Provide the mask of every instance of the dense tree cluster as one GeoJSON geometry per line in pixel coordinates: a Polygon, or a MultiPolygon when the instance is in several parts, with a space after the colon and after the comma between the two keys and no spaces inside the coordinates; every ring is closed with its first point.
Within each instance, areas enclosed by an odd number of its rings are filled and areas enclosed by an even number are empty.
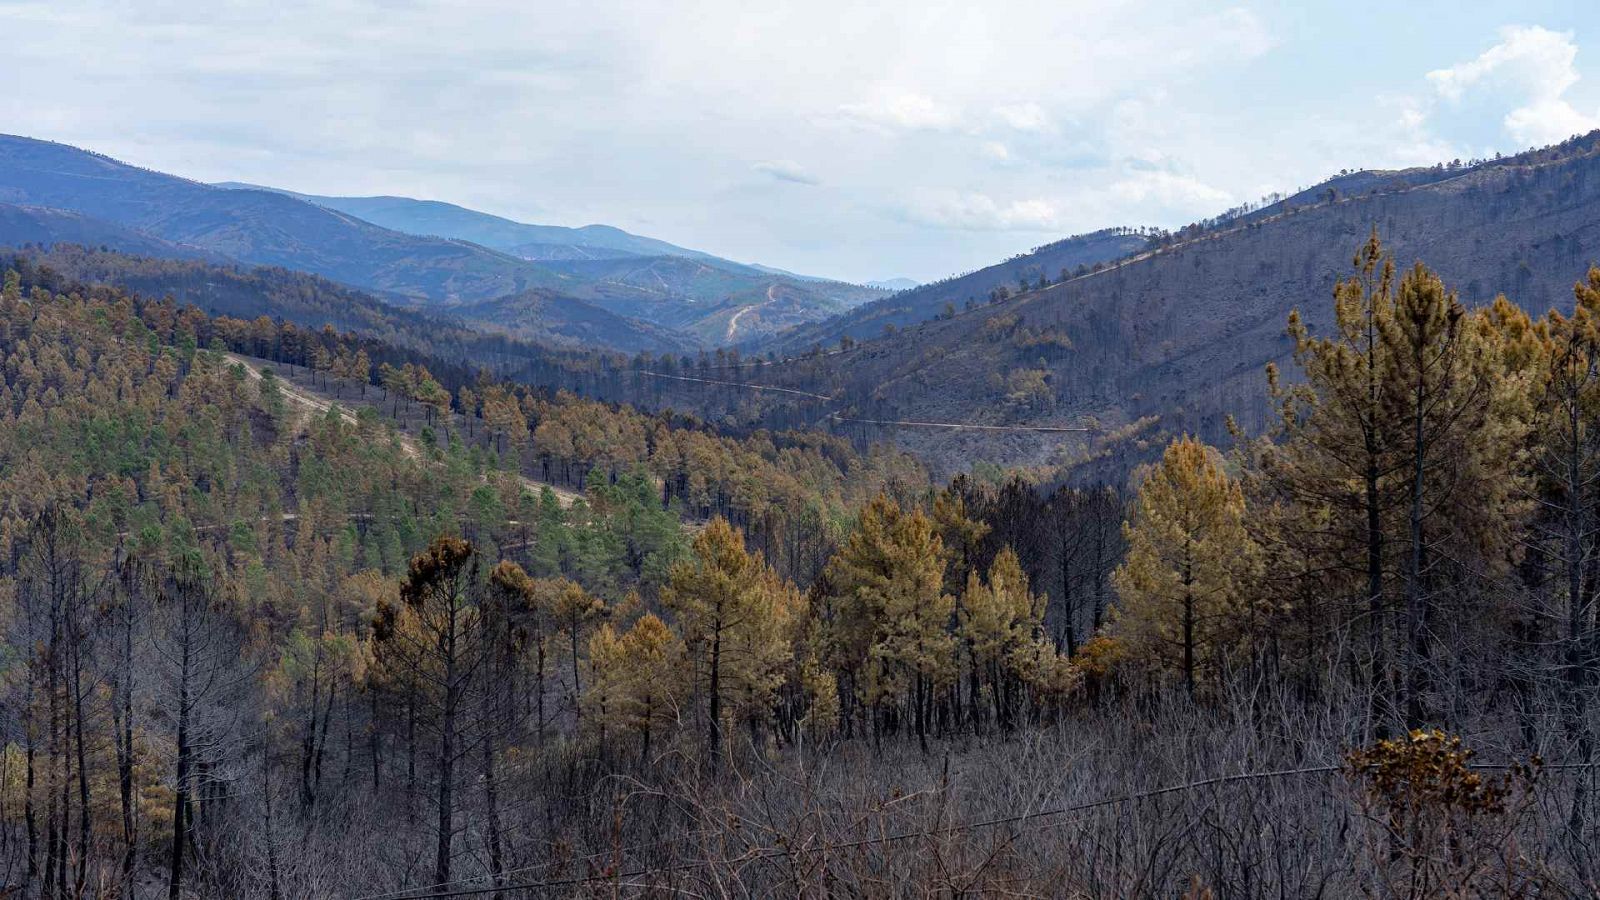
{"type": "Polygon", "coordinates": [[[1370,693],[1372,730],[1393,733],[1439,721],[1462,702],[1458,695],[1491,672],[1585,684],[1591,608],[1588,449],[1595,410],[1587,407],[1592,319],[1600,309],[1600,269],[1577,287],[1574,315],[1552,312],[1537,321],[1504,300],[1468,312],[1435,275],[1420,265],[1400,274],[1373,236],[1356,259],[1356,273],[1335,291],[1335,329],[1316,336],[1294,315],[1289,323],[1303,380],[1288,384],[1269,371],[1282,419],[1276,432],[1242,444],[1231,463],[1191,439],[1174,442],[1145,479],[1128,529],[1129,553],[1115,577],[1124,602],[1118,625],[1129,641],[1181,649],[1158,667],[1180,673],[1190,689],[1254,665],[1296,675],[1312,690],[1326,690],[1329,670],[1357,671],[1370,693]]]}
{"type": "Polygon", "coordinates": [[[864,894],[907,883],[937,892],[1074,891],[1087,895],[1581,893],[1597,863],[1589,779],[1549,776],[1593,763],[1600,416],[1600,268],[1577,286],[1575,313],[1533,317],[1504,301],[1470,311],[1425,267],[1398,272],[1374,236],[1335,292],[1335,328],[1320,334],[1291,318],[1297,373],[1268,375],[1278,426],[1222,451],[1183,437],[1131,479],[1132,491],[958,478],[939,490],[907,459],[813,432],[732,434],[702,423],[518,385],[377,345],[269,321],[224,319],[112,291],[54,293],[7,274],[0,308],[0,881],[33,896],[337,896],[435,886],[510,893],[520,886],[769,894],[864,894]],[[1028,822],[1058,837],[977,832],[1028,822]],[[312,407],[302,392],[354,401],[312,407]]]}
{"type": "Polygon", "coordinates": [[[8,272],[0,303],[5,378],[0,390],[5,616],[6,753],[1,777],[8,864],[21,864],[22,879],[54,892],[134,877],[163,852],[171,884],[225,884],[225,869],[201,869],[251,790],[263,816],[318,822],[366,776],[377,791],[401,784],[408,820],[430,808],[436,834],[453,834],[466,775],[492,786],[507,754],[550,764],[576,747],[615,759],[635,740],[643,760],[681,735],[719,735],[725,723],[785,741],[833,733],[838,695],[803,594],[717,512],[757,525],[789,568],[822,568],[834,533],[862,490],[921,477],[891,455],[864,457],[824,434],[730,437],[566,395],[549,396],[480,378],[449,393],[422,363],[372,364],[366,347],[268,320],[231,320],[115,292],[53,294],[8,272]],[[358,412],[308,410],[290,400],[296,384],[232,361],[223,350],[312,366],[311,382],[358,381],[374,402],[358,412]],[[569,506],[517,473],[518,454],[556,479],[590,487],[569,506]],[[408,408],[425,407],[427,440],[411,440],[401,426],[408,408]],[[690,539],[681,519],[715,516],[690,539]]]}

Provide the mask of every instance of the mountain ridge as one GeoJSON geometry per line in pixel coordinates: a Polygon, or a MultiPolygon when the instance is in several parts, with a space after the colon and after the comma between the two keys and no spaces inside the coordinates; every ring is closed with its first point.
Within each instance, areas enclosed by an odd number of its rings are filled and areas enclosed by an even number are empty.
{"type": "Polygon", "coordinates": [[[878,336],[886,327],[900,328],[984,302],[998,289],[1014,292],[1024,278],[1034,284],[1046,276],[1053,280],[1064,270],[1104,263],[1123,257],[1148,245],[1147,236],[1132,229],[1110,228],[1057,240],[982,268],[896,292],[831,319],[792,330],[775,338],[768,346],[792,353],[816,344],[831,345],[846,337],[856,341],[878,336]]]}
{"type": "MultiPolygon", "coordinates": [[[[57,210],[80,218],[72,228],[64,216],[11,213],[10,229],[0,232],[5,243],[66,240],[92,245],[109,242],[126,251],[183,258],[199,251],[250,266],[279,266],[313,274],[408,303],[435,306],[469,305],[536,292],[540,302],[500,305],[549,315],[565,309],[596,327],[609,320],[620,327],[616,341],[591,329],[600,346],[640,347],[637,329],[553,298],[564,293],[599,310],[682,332],[659,342],[663,347],[746,343],[883,295],[875,289],[770,272],[599,225],[576,229],[525,225],[449,204],[430,202],[425,209],[499,230],[504,243],[541,235],[568,243],[540,245],[539,261],[456,237],[408,233],[281,191],[248,187],[220,187],[123,163],[103,154],[50,141],[0,134],[0,203],[57,210]],[[575,236],[592,246],[628,244],[604,260],[570,242],[575,236]],[[787,299],[762,315],[745,315],[748,307],[766,304],[775,291],[787,299]],[[604,263],[588,281],[583,263],[604,263]],[[653,268],[644,284],[634,271],[653,268]],[[664,269],[680,273],[676,281],[663,276],[664,269]]],[[[420,202],[404,198],[378,199],[415,212],[420,202]]],[[[517,328],[539,330],[541,323],[527,322],[517,328]]],[[[512,247],[529,254],[527,244],[512,247]]]]}
{"type": "Polygon", "coordinates": [[[238,182],[222,182],[218,186],[230,190],[275,192],[406,233],[470,241],[538,264],[539,273],[519,290],[501,297],[464,300],[478,310],[495,310],[494,321],[503,323],[505,311],[520,308],[546,308],[555,291],[569,295],[615,314],[681,331],[708,346],[727,344],[747,345],[770,338],[792,326],[821,320],[883,296],[881,289],[730,260],[601,224],[573,228],[524,223],[445,202],[396,196],[344,197],[308,194],[238,182]],[[524,302],[495,303],[518,298],[524,302]]]}
{"type": "MultiPolygon", "coordinates": [[[[983,459],[1000,465],[1094,467],[1113,437],[1127,449],[1141,440],[1158,447],[1155,433],[1192,435],[1226,444],[1230,414],[1249,431],[1259,431],[1272,417],[1262,372],[1267,362],[1286,363],[1292,346],[1283,329],[1290,311],[1298,308],[1314,331],[1331,327],[1331,287],[1349,272],[1349,258],[1375,226],[1400,265],[1424,261],[1471,304],[1486,303],[1500,292],[1535,313],[1571,302],[1571,284],[1600,258],[1600,131],[1556,146],[1469,167],[1372,174],[1339,182],[1364,188],[1306,203],[1282,202],[1216,226],[1148,236],[1149,248],[1046,287],[897,327],[892,335],[861,340],[821,354],[803,353],[762,370],[762,383],[835,397],[832,413],[847,418],[1000,425],[1085,424],[1099,437],[1084,441],[1026,433],[981,434],[959,429],[853,428],[862,440],[892,439],[949,472],[983,459]]],[[[792,347],[828,327],[838,329],[885,308],[905,317],[898,294],[821,327],[809,326],[787,336],[792,347]]],[[[1296,196],[1314,199],[1323,187],[1296,196]]]]}
{"type": "Polygon", "coordinates": [[[219,182],[213,186],[229,190],[255,190],[276,193],[349,214],[392,230],[467,241],[515,255],[517,247],[542,245],[569,246],[611,251],[624,256],[671,255],[740,265],[705,252],[679,246],[662,240],[634,234],[613,226],[597,223],[575,227],[527,223],[443,201],[391,195],[355,196],[319,195],[242,182],[219,182]]]}
{"type": "Polygon", "coordinates": [[[423,238],[389,230],[338,212],[270,192],[225,190],[178,176],[127,165],[102,154],[58,143],[0,134],[0,202],[66,210],[145,233],[168,242],[192,245],[252,265],[277,265],[298,269],[360,287],[436,301],[501,295],[522,289],[534,273],[526,261],[466,242],[423,238]]]}

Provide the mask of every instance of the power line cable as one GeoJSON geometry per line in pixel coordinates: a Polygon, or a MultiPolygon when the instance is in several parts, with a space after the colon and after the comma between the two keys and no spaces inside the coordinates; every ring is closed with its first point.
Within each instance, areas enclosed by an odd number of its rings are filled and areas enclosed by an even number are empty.
{"type": "Polygon", "coordinates": [[[886,420],[846,417],[836,413],[829,416],[835,421],[903,427],[918,427],[941,428],[957,430],[976,430],[1009,432],[1013,431],[1055,433],[1091,432],[1092,428],[1081,426],[998,425],[901,420],[886,420]]]}
{"type": "MultiPolygon", "coordinates": [[[[1072,805],[925,830],[913,831],[804,848],[769,847],[724,861],[730,863],[744,864],[800,853],[824,853],[926,837],[940,836],[1064,815],[1217,785],[1312,774],[1325,774],[1344,770],[1343,764],[1225,775],[1072,805]]],[[[434,900],[515,891],[539,891],[575,887],[602,881],[617,881],[691,870],[712,865],[713,860],[699,860],[667,866],[638,868],[623,872],[421,894],[398,892],[362,897],[355,900],[434,900]]],[[[1519,764],[1493,764],[1475,763],[1468,766],[1473,769],[1502,770],[1517,768],[1519,764]]],[[[1544,769],[1590,769],[1595,763],[1544,765],[1544,769]]],[[[1051,827],[1051,822],[1038,827],[1051,827]]],[[[605,854],[592,854],[589,859],[605,854]]]]}
{"type": "Polygon", "coordinates": [[[639,375],[658,378],[717,385],[786,393],[829,402],[838,402],[833,397],[795,389],[744,382],[736,382],[687,376],[672,375],[644,370],[627,370],[639,375]]]}
{"type": "MultiPolygon", "coordinates": [[[[1323,766],[1222,776],[1074,805],[965,823],[928,830],[915,831],[796,849],[777,847],[765,848],[726,861],[743,864],[800,853],[821,853],[956,833],[1062,815],[1214,785],[1249,780],[1338,771],[1342,766],[1323,766]]],[[[385,894],[359,898],[355,900],[436,900],[511,891],[535,891],[575,887],[600,881],[630,879],[702,868],[714,864],[712,860],[699,860],[660,867],[644,867],[618,873],[604,874],[421,894],[385,894]]]]}

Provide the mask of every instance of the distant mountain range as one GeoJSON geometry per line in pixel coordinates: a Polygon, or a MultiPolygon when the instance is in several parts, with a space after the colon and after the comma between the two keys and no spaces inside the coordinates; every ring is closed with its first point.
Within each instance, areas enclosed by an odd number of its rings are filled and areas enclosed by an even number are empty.
{"type": "MultiPolygon", "coordinates": [[[[774,335],[790,327],[830,316],[883,296],[886,290],[786,272],[774,268],[740,263],[601,224],[573,228],[522,223],[443,202],[397,197],[330,197],[229,182],[217,186],[234,190],[271,191],[361,218],[366,221],[409,234],[465,240],[540,264],[530,285],[547,302],[559,294],[579,299],[616,314],[682,331],[703,345],[739,344],[774,335]]],[[[517,293],[523,302],[477,305],[472,308],[506,311],[526,308],[527,292],[517,293]]],[[[506,325],[506,315],[495,315],[495,321],[506,325]]]]}
{"type": "Polygon", "coordinates": [[[468,241],[527,259],[604,259],[624,257],[675,256],[737,266],[741,264],[606,225],[591,225],[575,228],[523,223],[444,202],[393,196],[340,197],[305,194],[277,188],[226,181],[215,186],[228,189],[270,191],[339,211],[390,229],[415,235],[427,235],[468,241]]]}
{"type": "Polygon", "coordinates": [[[501,303],[495,310],[522,309],[532,320],[510,324],[497,314],[495,327],[514,327],[518,333],[582,333],[600,347],[632,349],[652,342],[659,348],[747,343],[883,296],[884,291],[744,265],[602,225],[571,228],[522,224],[449,204],[403,198],[328,198],[241,186],[217,186],[130,166],[93,152],[24,137],[0,136],[0,245],[78,243],[146,255],[283,267],[329,278],[403,303],[436,308],[464,308],[502,298],[539,296],[541,303],[501,303]]]}
{"type": "Polygon", "coordinates": [[[1424,260],[1474,304],[1502,292],[1531,311],[1571,304],[1571,285],[1600,255],[1600,131],[1556,146],[1479,164],[1347,173],[1257,209],[1237,210],[1170,234],[1117,227],[1064,239],[977,271],[900,290],[842,284],[731,262],[603,227],[546,230],[447,205],[393,198],[360,213],[427,234],[397,230],[325,204],[344,200],[211,186],[134,168],[81,150],[19,138],[0,138],[0,242],[101,245],[168,261],[160,265],[93,251],[55,258],[82,277],[122,282],[240,314],[269,309],[314,325],[328,321],[426,343],[431,328],[490,359],[498,340],[676,355],[722,344],[781,358],[760,371],[761,382],[834,398],[798,401],[791,394],[655,385],[648,396],[614,396],[749,424],[835,421],[867,440],[895,439],[948,473],[984,460],[1010,465],[1068,464],[1114,474],[1166,435],[1186,432],[1224,442],[1227,415],[1253,430],[1271,419],[1261,368],[1287,361],[1286,315],[1298,307],[1314,330],[1329,328],[1331,285],[1348,271],[1350,256],[1374,226],[1402,265],[1424,260]],[[1074,423],[1091,429],[1085,435],[880,425],[866,420],[997,426],[1074,423]],[[537,260],[516,255],[532,244],[541,248],[537,260]],[[456,237],[468,233],[498,248],[456,237]]]}
{"type": "Polygon", "coordinates": [[[884,290],[895,291],[907,290],[918,287],[920,283],[912,279],[901,277],[866,282],[867,286],[879,288],[884,290]]]}
{"type": "Polygon", "coordinates": [[[547,309],[535,303],[522,304],[528,315],[504,327],[488,321],[468,321],[454,309],[436,310],[398,305],[346,285],[306,273],[278,267],[251,267],[193,259],[136,255],[73,243],[58,243],[48,249],[0,251],[0,267],[30,265],[53,272],[59,291],[75,284],[117,286],[147,297],[170,297],[213,314],[252,319],[263,316],[283,319],[314,330],[328,325],[339,331],[353,331],[438,358],[484,366],[580,356],[592,361],[599,331],[605,331],[605,344],[623,352],[687,353],[695,349],[666,329],[612,315],[569,298],[548,298],[547,309]]]}
{"type": "Polygon", "coordinates": [[[521,290],[538,276],[532,265],[523,260],[464,241],[420,237],[386,229],[349,215],[270,192],[226,190],[169,175],[141,169],[65,145],[16,137],[0,137],[0,202],[65,210],[171,243],[196,248],[245,263],[292,268],[381,292],[441,303],[501,295],[521,290]]]}

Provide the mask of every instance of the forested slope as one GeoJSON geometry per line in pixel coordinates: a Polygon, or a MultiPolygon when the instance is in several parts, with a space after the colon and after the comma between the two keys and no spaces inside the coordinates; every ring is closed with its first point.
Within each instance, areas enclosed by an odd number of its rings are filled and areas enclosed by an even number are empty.
{"type": "Polygon", "coordinates": [[[794,330],[762,344],[786,352],[802,352],[817,344],[832,346],[845,337],[860,341],[881,335],[885,329],[903,327],[990,301],[994,297],[1027,291],[1044,281],[1053,282],[1147,249],[1151,239],[1143,232],[1135,229],[1113,228],[1056,241],[992,266],[902,291],[835,318],[794,330]]]}
{"type": "MultiPolygon", "coordinates": [[[[1263,371],[1268,362],[1286,363],[1292,344],[1283,331],[1290,312],[1298,308],[1318,333],[1332,323],[1326,298],[1354,252],[1374,228],[1401,261],[1427,260],[1471,307],[1485,304],[1501,293],[1529,311],[1569,306],[1572,275],[1600,256],[1600,137],[1599,133],[1558,146],[1461,170],[1416,184],[1388,182],[1374,194],[1343,195],[1175,238],[1121,263],[817,358],[800,357],[762,372],[768,383],[834,396],[840,414],[865,418],[992,424],[1092,424],[1102,435],[1150,421],[1170,435],[1189,431],[1220,442],[1229,414],[1250,430],[1260,429],[1269,415],[1263,371]]],[[[965,468],[975,457],[1005,464],[1071,463],[1082,450],[1056,436],[993,435],[906,428],[872,433],[918,451],[945,469],[965,468]]]]}
{"type": "Polygon", "coordinates": [[[104,287],[45,288],[39,268],[5,273],[0,304],[0,876],[33,896],[128,892],[231,897],[419,897],[523,891],[769,894],[1021,892],[1100,896],[1386,894],[1583,894],[1594,866],[1595,661],[1593,609],[1600,268],[1575,291],[1577,314],[1531,318],[1508,302],[1471,312],[1427,268],[1402,269],[1371,239],[1340,287],[1329,338],[1290,326],[1298,377],[1279,382],[1273,435],[1222,454],[1192,439],[1169,443],[1133,493],[957,480],[939,490],[909,458],[812,431],[729,434],[703,423],[539,390],[355,336],[261,319],[230,319],[104,287]],[[585,488],[568,507],[530,479],[585,488]]]}
{"type": "Polygon", "coordinates": [[[16,246],[24,244],[47,246],[59,244],[108,248],[122,252],[174,259],[206,260],[216,262],[226,262],[225,258],[197,247],[175,244],[138,231],[65,210],[0,203],[0,246],[16,246]]]}
{"type": "Polygon", "coordinates": [[[52,288],[70,284],[97,284],[121,287],[150,296],[167,296],[213,313],[250,318],[263,315],[292,321],[304,327],[359,331],[367,336],[438,357],[492,365],[509,359],[602,357],[618,351],[684,351],[690,343],[674,331],[618,316],[557,293],[532,291],[468,307],[445,309],[415,307],[303,272],[277,267],[248,267],[197,259],[174,259],[168,254],[137,255],[61,242],[47,248],[0,250],[0,256],[24,273],[40,270],[50,273],[43,283],[52,288]]]}

